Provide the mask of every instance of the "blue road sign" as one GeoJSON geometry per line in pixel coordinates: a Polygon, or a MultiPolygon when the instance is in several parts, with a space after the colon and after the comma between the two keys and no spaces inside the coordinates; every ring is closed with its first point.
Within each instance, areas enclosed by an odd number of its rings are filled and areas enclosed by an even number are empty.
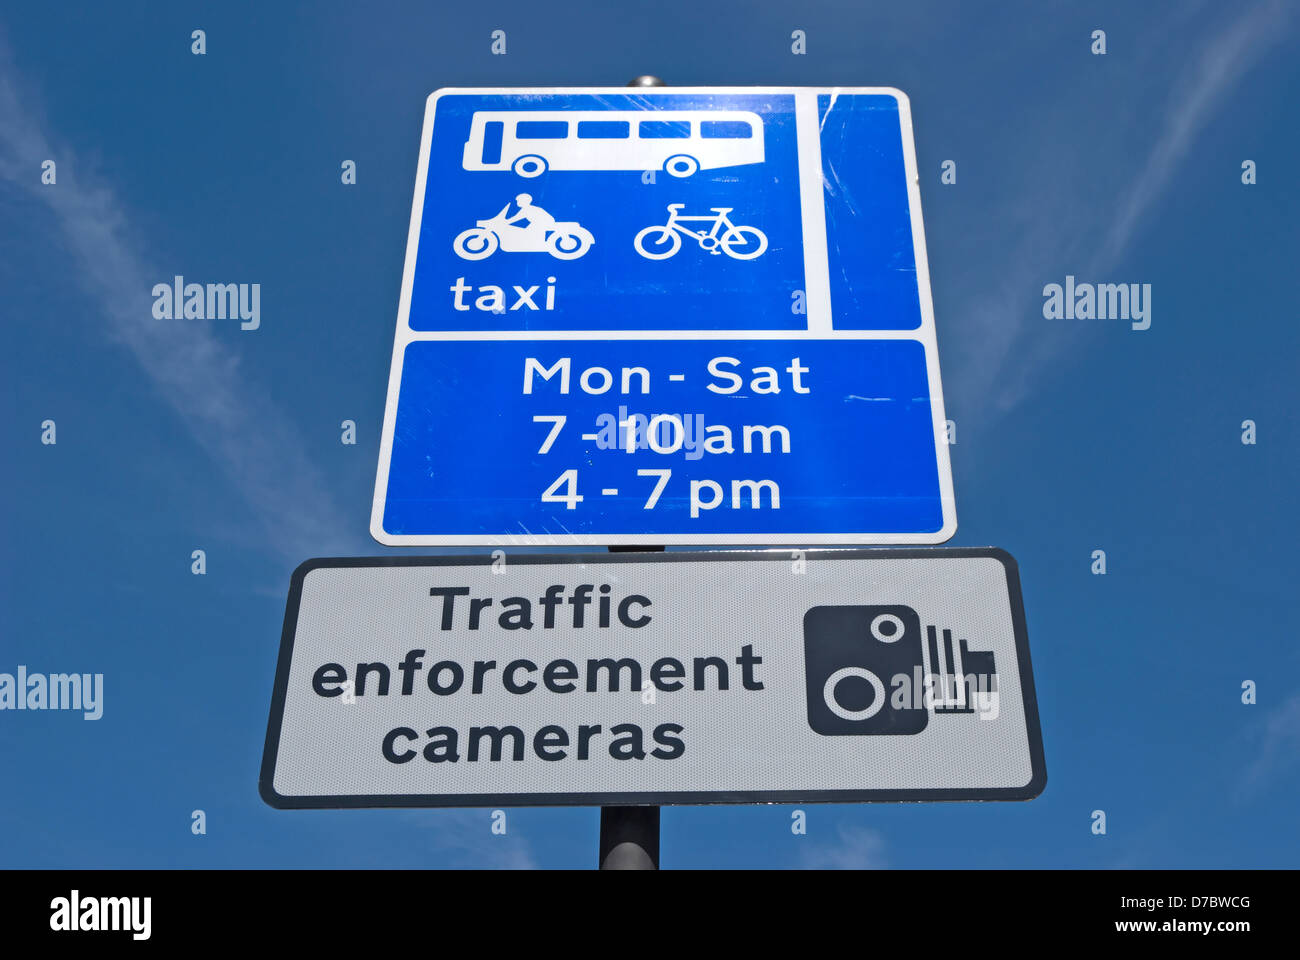
{"type": "Polygon", "coordinates": [[[909,106],[905,94],[889,88],[759,88],[585,89],[441,89],[427,103],[371,523],[373,537],[387,545],[937,543],[952,537],[956,523],[909,106]]]}

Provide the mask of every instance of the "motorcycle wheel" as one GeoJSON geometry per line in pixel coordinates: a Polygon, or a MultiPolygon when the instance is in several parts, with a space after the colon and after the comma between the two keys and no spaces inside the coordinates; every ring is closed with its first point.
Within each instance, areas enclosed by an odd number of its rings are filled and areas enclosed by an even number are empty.
{"type": "Polygon", "coordinates": [[[585,230],[578,228],[570,230],[556,230],[546,239],[546,248],[553,257],[563,260],[573,260],[581,257],[589,250],[595,239],[585,230]]]}
{"type": "Polygon", "coordinates": [[[499,247],[499,240],[494,232],[480,227],[474,227],[466,230],[459,234],[453,242],[454,251],[464,260],[482,260],[492,255],[499,247]]]}

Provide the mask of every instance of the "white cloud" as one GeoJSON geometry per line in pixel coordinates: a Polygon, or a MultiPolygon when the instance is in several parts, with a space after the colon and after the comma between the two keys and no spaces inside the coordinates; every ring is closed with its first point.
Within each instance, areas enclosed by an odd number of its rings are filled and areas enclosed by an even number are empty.
{"type": "MultiPolygon", "coordinates": [[[[1069,184],[1090,179],[1092,171],[1076,168],[1071,152],[1049,153],[1050,145],[1071,134],[1071,125],[1062,126],[1062,111],[1071,116],[1071,103],[1059,103],[1034,123],[1027,114],[1019,143],[1006,148],[1044,156],[1037,179],[1023,184],[1020,198],[1004,219],[1013,239],[993,262],[1000,268],[989,287],[989,258],[981,256],[977,268],[956,276],[954,283],[976,292],[956,317],[949,317],[941,346],[949,395],[988,399],[1001,412],[1018,405],[1038,383],[1058,370],[1063,356],[1096,330],[1086,325],[1043,327],[1041,289],[1046,282],[1062,282],[1067,272],[1086,280],[1134,280],[1111,276],[1151,210],[1169,188],[1201,133],[1256,62],[1287,33],[1292,11],[1285,3],[1269,0],[1251,6],[1220,30],[1205,16],[1191,19],[1191,26],[1208,34],[1198,47],[1195,37],[1167,38],[1166,48],[1192,48],[1184,67],[1164,78],[1168,93],[1164,104],[1150,90],[1161,82],[1149,62],[1139,61],[1131,69],[1142,76],[1126,75],[1103,90],[1114,99],[1115,137],[1139,115],[1163,118],[1154,136],[1140,135],[1151,145],[1132,167],[1137,173],[1114,193],[1118,200],[1073,191],[1069,184]]],[[[1167,27],[1170,34],[1186,28],[1173,13],[1167,27]]]]}
{"type": "Polygon", "coordinates": [[[1237,793],[1238,800],[1254,795],[1276,776],[1284,774],[1300,765],[1300,692],[1291,696],[1265,716],[1262,728],[1258,734],[1257,749],[1239,785],[1237,793]]]}
{"type": "Polygon", "coordinates": [[[811,842],[802,852],[799,865],[806,869],[882,869],[887,865],[884,853],[885,845],[884,838],[878,831],[854,826],[842,826],[837,828],[837,840],[827,843],[811,842]]]}
{"type": "MultiPolygon", "coordinates": [[[[152,261],[133,232],[130,211],[113,190],[66,147],[54,148],[45,125],[31,106],[39,97],[22,83],[5,42],[0,37],[0,183],[26,193],[37,216],[47,213],[48,230],[74,261],[70,273],[79,277],[105,320],[104,336],[128,349],[164,400],[187,426],[195,440],[238,489],[264,527],[255,539],[269,543],[292,563],[328,551],[338,542],[341,516],[300,439],[298,426],[276,407],[265,388],[252,382],[240,370],[240,349],[256,344],[256,332],[217,337],[208,321],[154,319],[150,291],[155,283],[168,281],[176,271],[152,261]],[[54,158],[58,164],[58,184],[46,187],[40,184],[41,162],[54,158]]],[[[365,504],[357,523],[364,526],[365,504]]]]}
{"type": "Polygon", "coordinates": [[[468,810],[436,810],[418,813],[406,812],[404,818],[419,829],[419,839],[428,846],[438,860],[430,866],[444,868],[501,869],[530,870],[539,868],[528,842],[510,829],[510,811],[507,809],[507,833],[503,835],[491,834],[492,811],[487,809],[468,810]]]}
{"type": "Polygon", "coordinates": [[[1259,57],[1285,34],[1291,12],[1284,3],[1271,0],[1254,6],[1222,32],[1215,32],[1197,59],[1174,80],[1175,94],[1171,101],[1160,136],[1150,151],[1140,173],[1128,188],[1115,215],[1099,258],[1104,264],[1117,259],[1129,245],[1141,217],[1152,203],[1164,193],[1172,176],[1187,155],[1197,134],[1222,106],[1227,95],[1259,57]]]}

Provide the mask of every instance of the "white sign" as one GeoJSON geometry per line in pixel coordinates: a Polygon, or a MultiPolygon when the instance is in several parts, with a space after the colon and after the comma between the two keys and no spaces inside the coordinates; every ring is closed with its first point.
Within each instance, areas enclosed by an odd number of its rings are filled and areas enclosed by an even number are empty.
{"type": "Polygon", "coordinates": [[[1043,790],[1045,772],[1016,565],[1006,552],[991,549],[771,551],[507,557],[378,558],[307,561],[293,576],[262,769],[261,795],[276,807],[438,806],[996,799],[1030,799],[1043,790]]]}

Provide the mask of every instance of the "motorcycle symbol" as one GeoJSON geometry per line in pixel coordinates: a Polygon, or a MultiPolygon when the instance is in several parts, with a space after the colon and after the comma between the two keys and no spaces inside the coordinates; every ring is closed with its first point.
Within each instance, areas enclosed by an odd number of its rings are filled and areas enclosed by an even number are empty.
{"type": "Polygon", "coordinates": [[[520,193],[512,204],[519,209],[512,215],[507,215],[512,205],[508,204],[492,218],[476,221],[477,226],[463,231],[453,240],[453,249],[464,260],[483,260],[499,250],[506,252],[546,252],[560,260],[573,260],[582,257],[595,242],[592,234],[576,222],[558,222],[549,213],[533,205],[531,195],[520,193]]]}

